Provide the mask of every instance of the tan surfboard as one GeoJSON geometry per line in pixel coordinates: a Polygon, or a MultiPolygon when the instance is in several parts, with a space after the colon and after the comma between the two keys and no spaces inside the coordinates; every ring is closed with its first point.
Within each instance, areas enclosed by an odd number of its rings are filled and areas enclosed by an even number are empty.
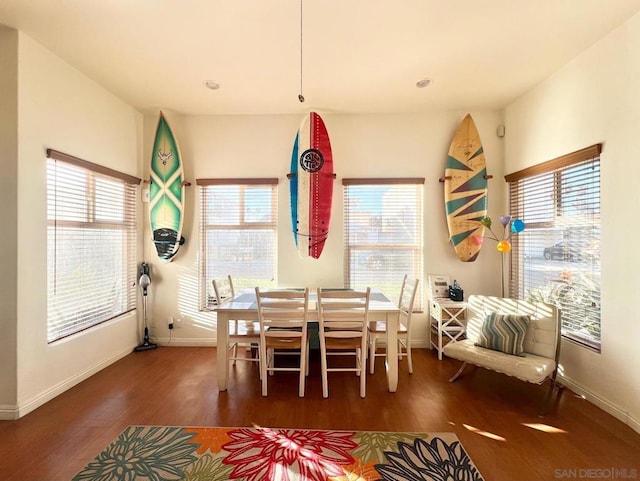
{"type": "Polygon", "coordinates": [[[470,262],[476,259],[483,243],[474,242],[473,236],[483,236],[485,229],[480,220],[487,215],[488,194],[485,156],[481,140],[475,124],[472,118],[468,113],[461,123],[455,133],[449,149],[444,176],[444,197],[450,240],[456,254],[462,262],[470,262]]]}

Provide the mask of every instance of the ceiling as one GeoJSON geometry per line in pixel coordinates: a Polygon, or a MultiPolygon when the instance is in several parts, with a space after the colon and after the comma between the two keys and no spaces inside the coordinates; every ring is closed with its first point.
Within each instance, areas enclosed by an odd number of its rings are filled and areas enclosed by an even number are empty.
{"type": "Polygon", "coordinates": [[[437,109],[501,109],[640,10],[639,0],[302,0],[302,89],[306,102],[300,104],[301,25],[300,0],[0,0],[0,23],[22,31],[142,112],[156,112],[160,107],[184,114],[267,114],[300,113],[311,109],[340,113],[415,112],[437,109]],[[213,80],[221,85],[217,91],[203,87],[204,80],[213,80]],[[432,86],[420,89],[416,87],[417,80],[432,78],[432,86]]]}

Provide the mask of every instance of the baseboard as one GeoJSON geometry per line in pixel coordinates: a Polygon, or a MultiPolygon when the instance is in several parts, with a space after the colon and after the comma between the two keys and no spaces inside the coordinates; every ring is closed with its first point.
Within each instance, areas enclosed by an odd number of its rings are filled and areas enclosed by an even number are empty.
{"type": "Polygon", "coordinates": [[[167,338],[154,338],[152,341],[160,346],[168,347],[166,346],[177,347],[216,347],[217,343],[215,338],[167,338]]]}
{"type": "MultiPolygon", "coordinates": [[[[215,338],[171,338],[165,337],[163,338],[154,338],[153,342],[159,346],[168,347],[166,346],[181,347],[217,347],[217,342],[215,338]]],[[[430,349],[430,344],[428,340],[417,340],[412,342],[411,345],[412,349],[421,348],[430,349]]],[[[384,339],[380,345],[384,347],[384,339]]]]}
{"type": "MultiPolygon", "coordinates": [[[[420,348],[430,349],[430,344],[429,340],[425,340],[419,339],[413,340],[412,338],[411,343],[411,348],[414,349],[422,349],[420,348]]],[[[387,344],[384,338],[382,338],[377,341],[377,346],[383,347],[387,344]]]]}
{"type": "MultiPolygon", "coordinates": [[[[217,347],[217,342],[215,338],[171,338],[166,337],[160,338],[154,337],[152,341],[160,346],[191,347],[217,347]]],[[[423,348],[430,349],[430,344],[429,340],[412,340],[411,345],[412,349],[417,348],[423,348]]],[[[384,338],[379,344],[384,347],[384,338]]]]}
{"type": "Polygon", "coordinates": [[[18,418],[18,414],[19,410],[17,405],[0,405],[0,420],[14,420],[18,418]]]}
{"type": "MultiPolygon", "coordinates": [[[[153,337],[152,342],[156,343],[158,346],[191,347],[217,347],[217,340],[214,338],[177,338],[161,337],[163,338],[153,337]]],[[[423,340],[420,339],[416,340],[412,340],[411,345],[412,349],[417,348],[423,348],[430,349],[430,344],[429,340],[423,340]]],[[[379,345],[384,346],[384,338],[379,345]]]]}
{"type": "MultiPolygon", "coordinates": [[[[9,419],[17,419],[24,416],[34,410],[71,388],[122,358],[130,354],[133,350],[133,345],[131,347],[123,350],[104,360],[80,373],[69,378],[46,390],[23,403],[19,403],[14,411],[13,409],[14,417],[9,419]]],[[[3,412],[0,408],[0,417],[3,412]]]]}
{"type": "Polygon", "coordinates": [[[640,433],[640,421],[631,417],[628,412],[613,404],[608,400],[592,393],[570,378],[563,376],[558,379],[559,382],[574,392],[601,409],[629,426],[638,433],[640,433]]]}

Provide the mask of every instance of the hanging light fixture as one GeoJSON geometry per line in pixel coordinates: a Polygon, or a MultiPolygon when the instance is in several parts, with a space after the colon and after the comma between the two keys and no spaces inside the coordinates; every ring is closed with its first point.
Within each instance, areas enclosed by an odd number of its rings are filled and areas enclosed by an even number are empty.
{"type": "Polygon", "coordinates": [[[303,0],[300,0],[300,88],[298,96],[299,103],[304,103],[305,99],[303,95],[303,7],[303,0]]]}

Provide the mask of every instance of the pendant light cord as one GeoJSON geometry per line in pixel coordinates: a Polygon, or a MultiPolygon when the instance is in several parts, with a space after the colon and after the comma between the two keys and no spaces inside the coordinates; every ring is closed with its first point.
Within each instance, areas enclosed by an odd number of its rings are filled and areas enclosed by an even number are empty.
{"type": "Polygon", "coordinates": [[[303,0],[300,0],[300,91],[298,96],[298,100],[302,103],[304,102],[303,89],[303,0]]]}

